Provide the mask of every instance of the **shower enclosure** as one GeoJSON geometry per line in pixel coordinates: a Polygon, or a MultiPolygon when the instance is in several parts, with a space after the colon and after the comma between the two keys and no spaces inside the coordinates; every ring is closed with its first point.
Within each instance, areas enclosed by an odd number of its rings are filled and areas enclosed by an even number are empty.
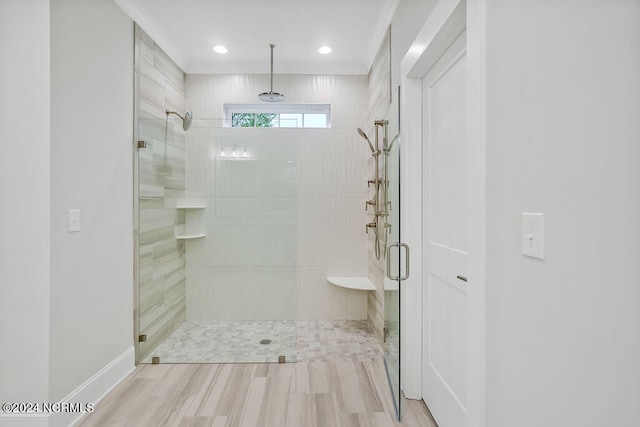
{"type": "MultiPolygon", "coordinates": [[[[296,362],[300,353],[301,319],[313,318],[309,311],[319,304],[308,293],[300,295],[300,290],[310,286],[332,287],[323,277],[309,277],[310,265],[337,249],[321,236],[330,233],[346,234],[344,242],[352,242],[365,233],[361,226],[342,228],[328,209],[320,222],[309,221],[310,211],[306,198],[311,195],[324,204],[337,203],[330,195],[340,194],[363,214],[366,197],[350,197],[367,191],[365,176],[371,171],[371,154],[378,151],[378,178],[376,252],[384,268],[384,320],[383,355],[396,408],[400,415],[400,281],[408,272],[406,267],[400,268],[401,254],[399,219],[399,125],[394,102],[387,117],[376,124],[376,151],[363,144],[354,129],[227,128],[225,120],[192,118],[187,114],[168,114],[163,118],[138,118],[137,178],[138,280],[137,346],[138,363],[223,363],[296,362]],[[315,239],[311,246],[305,241],[315,239]]],[[[365,253],[366,247],[344,243],[336,257],[342,258],[356,252],[365,253]]],[[[348,307],[358,304],[333,300],[333,304],[348,307]]],[[[344,294],[360,300],[362,290],[344,294]]],[[[362,316],[367,314],[366,299],[362,316]]]]}
{"type": "MultiPolygon", "coordinates": [[[[227,127],[225,120],[193,118],[188,132],[183,130],[183,122],[179,117],[169,116],[162,119],[139,119],[140,146],[138,150],[139,202],[139,362],[193,362],[296,362],[302,350],[309,361],[315,343],[305,343],[305,339],[325,333],[326,327],[318,322],[344,318],[348,328],[367,329],[367,295],[362,291],[337,288],[326,280],[329,271],[351,275],[366,275],[366,241],[362,225],[365,219],[367,151],[352,128],[293,129],[289,128],[249,128],[227,127]]],[[[363,349],[363,357],[375,357],[368,349],[378,344],[370,333],[372,344],[355,343],[363,349]]],[[[332,349],[319,347],[317,356],[332,349]]]]}
{"type": "Polygon", "coordinates": [[[384,358],[391,386],[399,411],[399,277],[399,238],[398,123],[393,104],[382,120],[385,132],[379,136],[375,164],[369,144],[363,144],[355,126],[366,122],[368,83],[367,76],[289,76],[284,91],[300,98],[330,102],[332,113],[327,118],[328,128],[286,128],[279,117],[281,127],[259,128],[235,127],[233,119],[206,118],[206,112],[216,112],[228,98],[238,102],[255,99],[256,87],[265,87],[261,75],[185,75],[139,27],[135,27],[136,103],[134,197],[136,302],[134,313],[137,363],[240,363],[344,360],[362,362],[384,358]],[[377,201],[376,212],[376,254],[368,259],[365,229],[371,211],[367,182],[376,168],[377,201]],[[327,277],[351,277],[370,286],[355,288],[335,286],[327,277]]]}

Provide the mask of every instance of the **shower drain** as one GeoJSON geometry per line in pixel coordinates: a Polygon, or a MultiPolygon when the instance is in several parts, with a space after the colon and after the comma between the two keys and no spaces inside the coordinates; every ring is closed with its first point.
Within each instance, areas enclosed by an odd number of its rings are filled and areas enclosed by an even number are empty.
{"type": "Polygon", "coordinates": [[[260,341],[261,342],[259,343],[264,345],[272,343],[272,340],[268,339],[264,339],[260,341]]]}

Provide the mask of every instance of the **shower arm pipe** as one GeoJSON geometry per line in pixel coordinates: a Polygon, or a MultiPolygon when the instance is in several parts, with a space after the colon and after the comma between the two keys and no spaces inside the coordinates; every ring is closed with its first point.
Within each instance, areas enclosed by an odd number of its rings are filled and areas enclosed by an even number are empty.
{"type": "Polygon", "coordinates": [[[185,119],[180,113],[173,111],[168,110],[170,109],[166,109],[166,115],[173,114],[177,116],[181,119],[183,120],[185,119]]]}
{"type": "Polygon", "coordinates": [[[275,44],[270,44],[270,52],[271,50],[270,57],[271,61],[270,68],[270,92],[273,92],[273,60],[275,44]]]}

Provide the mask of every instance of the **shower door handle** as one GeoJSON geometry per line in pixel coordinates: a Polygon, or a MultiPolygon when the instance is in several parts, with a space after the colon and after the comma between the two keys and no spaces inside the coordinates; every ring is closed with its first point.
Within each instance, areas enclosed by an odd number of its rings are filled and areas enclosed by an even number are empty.
{"type": "Polygon", "coordinates": [[[405,260],[405,275],[400,278],[400,280],[406,280],[409,278],[410,266],[410,253],[409,246],[405,243],[401,243],[400,246],[404,247],[406,251],[405,260]]]}
{"type": "Polygon", "coordinates": [[[395,242],[397,243],[390,244],[387,249],[386,276],[391,280],[397,281],[398,280],[407,280],[409,276],[410,260],[410,253],[408,244],[403,243],[395,242]],[[401,277],[395,276],[391,276],[391,260],[390,253],[392,247],[404,247],[406,251],[405,262],[405,275],[401,277]]]}

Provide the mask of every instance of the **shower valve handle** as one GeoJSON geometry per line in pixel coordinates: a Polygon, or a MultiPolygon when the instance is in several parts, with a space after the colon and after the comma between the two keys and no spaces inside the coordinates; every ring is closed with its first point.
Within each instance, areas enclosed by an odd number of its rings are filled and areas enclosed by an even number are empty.
{"type": "Polygon", "coordinates": [[[368,235],[368,233],[369,228],[377,228],[377,224],[376,222],[373,222],[366,224],[365,230],[368,235]]]}
{"type": "Polygon", "coordinates": [[[368,206],[374,206],[374,208],[377,204],[378,203],[374,200],[367,200],[365,204],[365,210],[368,210],[368,206]]]}

